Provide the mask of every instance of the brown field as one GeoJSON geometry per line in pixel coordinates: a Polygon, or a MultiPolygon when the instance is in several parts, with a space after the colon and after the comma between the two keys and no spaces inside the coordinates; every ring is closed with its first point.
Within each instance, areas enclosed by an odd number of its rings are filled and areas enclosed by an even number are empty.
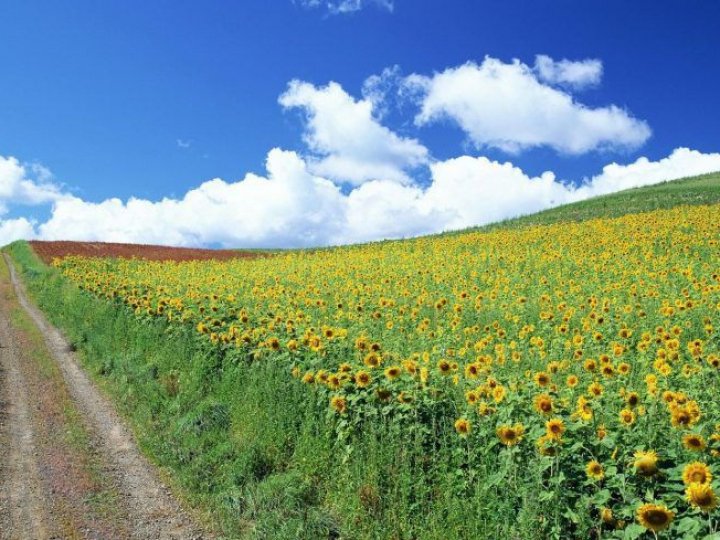
{"type": "Polygon", "coordinates": [[[196,249],[151,245],[95,242],[53,241],[30,241],[29,243],[37,255],[46,263],[52,262],[53,258],[74,255],[93,257],[142,258],[149,260],[172,260],[177,261],[200,260],[225,260],[233,258],[252,258],[262,255],[258,253],[231,250],[196,249]]]}

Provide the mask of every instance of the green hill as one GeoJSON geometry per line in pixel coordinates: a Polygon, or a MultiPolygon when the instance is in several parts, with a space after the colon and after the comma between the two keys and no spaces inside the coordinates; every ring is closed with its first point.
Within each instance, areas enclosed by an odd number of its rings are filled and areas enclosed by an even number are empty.
{"type": "Polygon", "coordinates": [[[670,208],[681,205],[699,205],[720,203],[720,172],[675,180],[638,188],[634,188],[549,209],[537,213],[519,217],[481,227],[483,230],[501,227],[511,227],[537,225],[545,225],[565,221],[582,221],[590,219],[608,217],[617,217],[628,214],[670,208]]]}

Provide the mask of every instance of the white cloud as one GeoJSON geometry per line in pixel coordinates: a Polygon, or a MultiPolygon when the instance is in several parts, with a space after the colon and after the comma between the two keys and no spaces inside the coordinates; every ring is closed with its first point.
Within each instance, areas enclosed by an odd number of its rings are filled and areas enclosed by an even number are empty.
{"type": "Polygon", "coordinates": [[[384,180],[369,181],[344,194],[334,182],[311,173],[305,161],[294,152],[275,149],[268,153],[265,177],[250,173],[238,182],[211,180],[186,193],[182,198],[153,201],[133,198],[126,202],[110,199],[97,203],[66,195],[55,201],[48,221],[37,226],[26,219],[0,220],[0,242],[6,243],[19,238],[31,238],[150,243],[185,246],[220,245],[228,247],[295,247],[330,245],[413,236],[480,225],[623,189],[720,170],[720,153],[707,154],[679,147],[667,157],[656,161],[641,158],[627,165],[610,164],[597,176],[586,179],[580,187],[560,182],[551,171],[532,178],[516,166],[479,157],[463,156],[434,163],[430,166],[432,183],[426,188],[384,180]]]}
{"type": "Polygon", "coordinates": [[[630,149],[638,147],[648,139],[651,133],[647,124],[630,116],[627,112],[614,105],[593,109],[576,102],[569,93],[542,83],[530,67],[516,60],[508,64],[487,56],[482,64],[469,63],[437,73],[430,77],[414,74],[406,79],[405,84],[409,90],[419,94],[421,109],[414,121],[420,126],[445,119],[453,120],[464,130],[476,147],[494,147],[512,153],[533,147],[548,146],[567,154],[579,154],[598,149],[630,149]]]}
{"type": "Polygon", "coordinates": [[[339,84],[332,82],[324,87],[317,87],[306,82],[292,81],[287,90],[278,100],[284,108],[299,108],[304,111],[306,124],[304,139],[311,151],[318,156],[308,159],[313,172],[331,179],[356,184],[378,179],[407,183],[412,181],[406,171],[428,162],[428,150],[416,139],[401,137],[379,123],[373,115],[373,102],[369,99],[356,100],[344,91],[339,84]]]}
{"type": "Polygon", "coordinates": [[[601,61],[597,59],[587,59],[580,61],[572,61],[565,59],[557,61],[546,55],[537,55],[535,61],[534,69],[539,79],[550,84],[565,85],[572,88],[580,89],[591,86],[595,86],[599,84],[601,80],[603,72],[603,66],[601,61]]]}
{"type": "Polygon", "coordinates": [[[190,148],[192,143],[190,140],[188,140],[178,139],[180,138],[176,139],[176,143],[179,148],[185,149],[190,148]]]}
{"type": "Polygon", "coordinates": [[[14,241],[22,239],[26,240],[35,238],[36,234],[33,224],[25,218],[21,218],[0,220],[0,246],[6,245],[14,241]]]}
{"type": "Polygon", "coordinates": [[[611,193],[621,190],[655,184],[665,181],[720,171],[720,153],[705,153],[681,147],[674,150],[668,157],[652,162],[645,157],[640,157],[633,163],[626,165],[614,163],[604,166],[602,173],[586,181],[575,193],[575,197],[579,199],[611,193]]]}
{"type": "Polygon", "coordinates": [[[231,183],[216,178],[186,193],[182,199],[166,199],[156,202],[134,198],[124,203],[118,199],[109,199],[99,203],[86,202],[78,198],[60,200],[54,206],[51,218],[39,227],[39,235],[46,239],[63,239],[155,243],[185,246],[193,246],[219,243],[226,246],[311,246],[328,244],[344,224],[344,199],[338,187],[330,181],[310,174],[305,164],[295,153],[275,149],[269,152],[267,160],[267,178],[250,173],[241,181],[231,183]]]}
{"type": "Polygon", "coordinates": [[[385,9],[391,12],[394,10],[394,0],[299,0],[299,4],[304,7],[313,8],[324,7],[332,14],[337,14],[352,13],[360,10],[369,5],[374,5],[385,9]]]}
{"type": "Polygon", "coordinates": [[[0,215],[5,214],[9,205],[15,204],[26,205],[36,205],[49,203],[60,199],[66,196],[58,185],[52,182],[52,176],[47,168],[37,164],[23,165],[16,158],[0,156],[0,215]]]}

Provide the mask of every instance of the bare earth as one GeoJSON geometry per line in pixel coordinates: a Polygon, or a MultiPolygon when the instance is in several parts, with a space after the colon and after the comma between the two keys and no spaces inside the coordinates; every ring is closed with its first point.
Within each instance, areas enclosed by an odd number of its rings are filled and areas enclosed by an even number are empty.
{"type": "Polygon", "coordinates": [[[60,258],[71,255],[89,257],[138,258],[161,261],[168,260],[179,261],[202,260],[225,260],[239,258],[252,258],[264,255],[260,253],[234,250],[199,249],[151,245],[95,242],[57,241],[30,241],[33,251],[45,262],[49,264],[55,258],[60,258]]]}
{"type": "Polygon", "coordinates": [[[0,446],[3,450],[2,467],[2,490],[0,494],[0,511],[3,515],[0,531],[0,538],[48,538],[48,516],[49,502],[46,498],[39,475],[33,423],[31,419],[30,401],[24,375],[19,361],[18,344],[14,337],[4,309],[0,315],[0,360],[2,384],[0,388],[0,446]]]}
{"type": "Polygon", "coordinates": [[[130,432],[105,396],[100,393],[80,367],[70,347],[61,334],[46,321],[42,313],[30,303],[7,255],[3,254],[10,271],[12,286],[18,301],[43,334],[47,348],[60,370],[67,393],[82,417],[82,421],[92,439],[92,446],[102,463],[103,474],[112,485],[118,506],[111,517],[99,514],[91,519],[87,506],[88,493],[94,485],[73,461],[73,455],[64,456],[62,450],[39,448],[48,431],[44,418],[51,423],[62,413],[42,412],[43,401],[37,392],[44,392],[36,383],[27,383],[33,376],[24,360],[22,339],[11,325],[7,299],[12,292],[7,282],[0,287],[0,331],[0,479],[0,539],[92,538],[183,539],[208,538],[193,521],[159,478],[157,472],[140,453],[130,432]]]}

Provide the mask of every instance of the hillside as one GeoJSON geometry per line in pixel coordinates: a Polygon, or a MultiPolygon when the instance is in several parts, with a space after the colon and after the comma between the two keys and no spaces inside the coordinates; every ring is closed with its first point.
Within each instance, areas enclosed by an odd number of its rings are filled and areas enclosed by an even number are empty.
{"type": "Polygon", "coordinates": [[[569,204],[560,206],[533,214],[516,218],[474,229],[489,230],[496,228],[536,225],[545,225],[565,221],[581,221],[597,218],[610,218],[628,214],[670,208],[680,205],[696,205],[720,203],[720,172],[710,174],[664,182],[659,184],[630,189],[569,204]]]}
{"type": "Polygon", "coordinates": [[[413,239],[221,261],[172,262],[71,257],[46,267],[24,242],[7,247],[40,307],[67,334],[85,366],[132,425],[141,448],[170,475],[179,491],[223,535],[230,538],[396,539],[553,538],[652,538],[646,530],[668,529],[669,538],[703,538],[715,526],[700,513],[719,502],[707,479],[720,473],[714,461],[720,454],[720,412],[716,398],[720,382],[720,343],[714,323],[720,299],[717,217],[720,200],[720,175],[709,175],[610,195],[479,229],[413,239]]]}

